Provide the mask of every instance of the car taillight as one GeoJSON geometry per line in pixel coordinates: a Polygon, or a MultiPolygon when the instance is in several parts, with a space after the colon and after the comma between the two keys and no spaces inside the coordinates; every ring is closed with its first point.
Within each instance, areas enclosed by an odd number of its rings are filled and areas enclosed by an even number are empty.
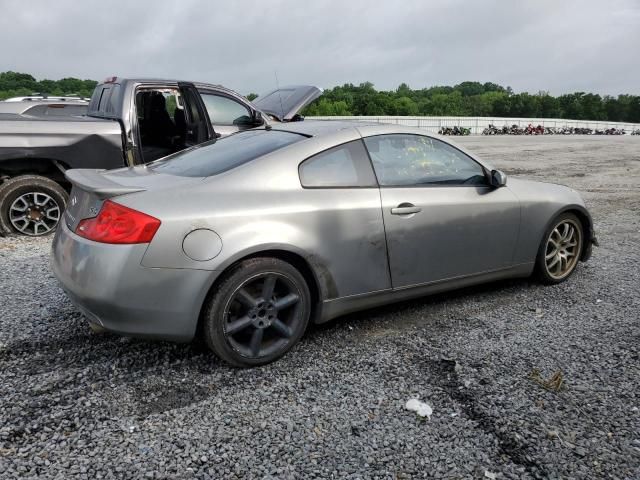
{"type": "Polygon", "coordinates": [[[96,217],[81,220],[76,229],[75,233],[82,237],[97,242],[113,244],[128,244],[149,243],[153,238],[161,223],[158,219],[114,202],[107,199],[96,217]]]}

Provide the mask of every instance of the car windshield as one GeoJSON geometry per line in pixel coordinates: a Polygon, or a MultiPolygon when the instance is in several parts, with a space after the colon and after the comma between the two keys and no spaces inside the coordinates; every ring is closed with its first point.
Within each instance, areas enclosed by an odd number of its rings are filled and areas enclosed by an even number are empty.
{"type": "Polygon", "coordinates": [[[192,177],[209,177],[227,171],[254,159],[285,147],[291,144],[304,139],[304,135],[282,131],[262,129],[240,132],[158,160],[149,164],[149,168],[157,172],[179,176],[192,177]]]}

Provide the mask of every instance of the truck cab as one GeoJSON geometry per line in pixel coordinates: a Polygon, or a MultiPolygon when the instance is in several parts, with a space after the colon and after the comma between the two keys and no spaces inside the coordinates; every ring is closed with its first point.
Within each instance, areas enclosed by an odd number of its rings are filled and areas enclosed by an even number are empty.
{"type": "Polygon", "coordinates": [[[65,170],[73,168],[110,169],[144,164],[191,147],[270,122],[301,121],[298,112],[321,94],[321,89],[311,86],[295,86],[280,88],[259,97],[253,103],[237,93],[219,85],[171,80],[110,77],[95,88],[84,116],[65,117],[0,114],[0,231],[36,236],[49,234],[55,229],[65,207],[70,187],[65,178],[65,170]]]}

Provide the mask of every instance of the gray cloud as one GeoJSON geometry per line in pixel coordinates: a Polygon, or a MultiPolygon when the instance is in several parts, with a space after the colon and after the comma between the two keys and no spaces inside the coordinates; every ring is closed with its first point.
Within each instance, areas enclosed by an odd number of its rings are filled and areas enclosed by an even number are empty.
{"type": "Polygon", "coordinates": [[[0,22],[0,69],[29,72],[38,78],[58,78],[66,76],[100,79],[113,75],[178,78],[220,83],[244,93],[265,91],[275,85],[275,70],[281,83],[313,83],[327,88],[341,83],[371,81],[380,89],[395,89],[402,81],[414,88],[471,80],[490,81],[511,86],[517,91],[548,90],[555,94],[582,90],[605,94],[640,93],[640,63],[636,61],[640,35],[640,3],[633,0],[562,1],[538,0],[531,2],[488,0],[412,1],[384,2],[362,1],[231,1],[183,0],[179,2],[141,1],[21,1],[3,0],[0,22]]]}

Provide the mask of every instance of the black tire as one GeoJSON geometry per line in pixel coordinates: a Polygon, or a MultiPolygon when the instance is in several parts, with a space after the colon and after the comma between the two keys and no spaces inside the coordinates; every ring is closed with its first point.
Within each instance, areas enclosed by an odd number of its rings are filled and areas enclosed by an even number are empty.
{"type": "Polygon", "coordinates": [[[45,177],[34,175],[22,175],[8,180],[0,186],[0,229],[8,232],[31,236],[41,236],[53,233],[63,214],[68,198],[67,192],[57,183],[45,177]],[[47,202],[43,205],[35,205],[29,208],[28,215],[35,215],[27,220],[18,222],[15,207],[19,206],[14,202],[21,202],[19,199],[37,198],[47,202]],[[55,213],[58,219],[48,218],[55,213]]]}
{"type": "MultiPolygon", "coordinates": [[[[571,213],[563,213],[556,217],[545,232],[540,244],[536,258],[535,271],[535,275],[539,281],[545,284],[551,285],[563,282],[569,278],[574,272],[580,260],[584,247],[585,236],[584,235],[584,228],[580,219],[575,215],[571,213]],[[560,248],[555,248],[550,242],[550,238],[556,229],[563,225],[569,225],[574,227],[576,238],[576,245],[573,247],[567,247],[573,243],[568,241],[562,245],[564,241],[560,242],[560,248]],[[570,251],[570,260],[562,260],[567,262],[567,268],[562,270],[561,254],[563,250],[567,259],[570,251]],[[558,272],[554,272],[553,266],[557,267],[557,262],[550,268],[554,260],[560,261],[560,267],[558,272]],[[555,251],[557,254],[548,259],[555,251]]],[[[554,238],[562,238],[555,234],[554,238]]]]}
{"type": "MultiPolygon", "coordinates": [[[[10,231],[5,228],[2,222],[1,217],[2,216],[0,213],[0,237],[5,237],[10,231]]],[[[1,182],[3,183],[0,183],[0,202],[3,197],[3,191],[5,184],[5,182],[1,182]]]]}
{"type": "Polygon", "coordinates": [[[217,286],[205,306],[203,318],[203,336],[209,348],[219,357],[233,366],[242,367],[249,367],[267,364],[283,356],[299,341],[308,326],[311,308],[311,298],[308,286],[303,276],[295,267],[279,259],[267,257],[260,257],[243,261],[226,274],[217,286]],[[271,280],[274,284],[269,288],[271,280]]]}

